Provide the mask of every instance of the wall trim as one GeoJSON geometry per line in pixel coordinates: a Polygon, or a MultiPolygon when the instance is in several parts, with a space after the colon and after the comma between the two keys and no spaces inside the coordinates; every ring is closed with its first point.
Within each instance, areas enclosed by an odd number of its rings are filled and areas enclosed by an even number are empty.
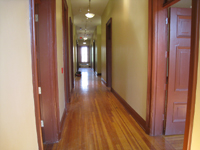
{"type": "Polygon", "coordinates": [[[59,139],[61,139],[61,136],[63,131],[64,125],[67,115],[67,109],[65,108],[60,122],[60,126],[59,139]]]}
{"type": "Polygon", "coordinates": [[[112,88],[111,87],[111,91],[114,95],[124,107],[127,111],[135,120],[140,126],[141,128],[142,126],[142,128],[146,133],[146,121],[132,108],[119,94],[112,88]]]}
{"type": "Polygon", "coordinates": [[[96,71],[95,70],[95,75],[100,76],[101,76],[101,73],[99,73],[96,71]]]}

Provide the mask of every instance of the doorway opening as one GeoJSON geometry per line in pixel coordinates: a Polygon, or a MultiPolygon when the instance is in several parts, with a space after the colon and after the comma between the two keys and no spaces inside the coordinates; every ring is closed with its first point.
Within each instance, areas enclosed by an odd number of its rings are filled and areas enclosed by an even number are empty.
{"type": "Polygon", "coordinates": [[[93,68],[95,73],[96,67],[96,62],[95,55],[96,57],[95,50],[95,39],[93,42],[93,68]]]}
{"type": "MultiPolygon", "coordinates": [[[[188,15],[184,16],[180,15],[177,15],[176,20],[182,26],[176,25],[176,31],[171,33],[178,35],[179,39],[183,39],[186,35],[188,39],[189,37],[188,33],[191,32],[191,52],[189,52],[190,46],[186,45],[180,45],[175,43],[176,51],[173,55],[171,51],[171,53],[175,60],[173,60],[170,55],[171,48],[169,52],[167,52],[168,42],[168,33],[167,20],[168,12],[167,8],[178,2],[180,0],[162,1],[159,0],[155,1],[150,0],[149,11],[150,12],[149,19],[149,48],[148,81],[147,118],[147,132],[151,135],[163,135],[163,129],[166,128],[165,132],[167,135],[170,134],[167,130],[167,117],[170,122],[177,123],[186,122],[185,127],[182,131],[185,131],[184,140],[184,149],[190,148],[192,131],[194,112],[194,107],[196,86],[196,82],[198,55],[199,29],[199,20],[198,16],[199,10],[199,0],[197,1],[192,0],[192,17],[188,15]],[[174,80],[173,84],[176,84],[176,86],[172,85],[174,91],[176,91],[172,93],[183,91],[188,98],[185,98],[187,102],[187,107],[185,102],[172,102],[173,106],[171,111],[173,114],[171,120],[167,116],[167,112],[170,112],[169,106],[170,90],[169,92],[170,85],[167,86],[166,81],[166,73],[168,76],[168,83],[172,81],[172,75],[170,78],[170,73],[173,73],[173,66],[175,69],[174,80]],[[189,21],[190,23],[192,18],[192,22],[191,24],[192,28],[184,30],[180,29],[187,27],[189,21]],[[189,73],[187,73],[186,77],[180,76],[181,72],[185,72],[189,68],[189,73]],[[187,79],[189,75],[189,87],[185,80],[187,79]],[[166,94],[165,92],[168,88],[166,104],[165,101],[166,94]],[[169,63],[167,67],[167,56],[169,56],[169,63]],[[170,67],[172,63],[172,59],[176,64],[170,67]],[[166,72],[165,68],[170,68],[166,72]],[[185,62],[190,62],[190,63],[186,65],[185,62]],[[188,87],[188,94],[186,92],[188,87]],[[185,82],[179,82],[183,80],[185,82]],[[187,115],[186,112],[186,107],[187,109],[187,115]],[[162,87],[164,88],[157,88],[162,87]]],[[[183,42],[185,44],[188,42],[183,42]]],[[[179,2],[183,2],[183,0],[179,2]]]]}
{"type": "Polygon", "coordinates": [[[112,88],[112,18],[110,18],[106,25],[106,86],[110,88],[112,88]]]}
{"type": "Polygon", "coordinates": [[[91,64],[90,61],[90,50],[88,46],[79,46],[78,55],[78,62],[79,68],[90,68],[91,67],[90,64],[91,64]]]}

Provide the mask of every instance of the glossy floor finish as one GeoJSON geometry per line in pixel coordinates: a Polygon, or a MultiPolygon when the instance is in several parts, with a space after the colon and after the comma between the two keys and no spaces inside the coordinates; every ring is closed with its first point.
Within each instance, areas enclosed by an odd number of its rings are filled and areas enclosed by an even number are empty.
{"type": "Polygon", "coordinates": [[[69,107],[67,117],[65,122],[61,141],[56,144],[48,146],[50,147],[45,146],[45,150],[51,150],[49,149],[58,150],[166,150],[171,150],[175,149],[163,136],[157,137],[152,137],[147,135],[129,114],[115,97],[106,87],[101,81],[101,78],[94,75],[94,74],[91,68],[83,69],[83,68],[79,70],[82,72],[82,77],[75,77],[75,88],[72,95],[72,99],[69,107]]]}

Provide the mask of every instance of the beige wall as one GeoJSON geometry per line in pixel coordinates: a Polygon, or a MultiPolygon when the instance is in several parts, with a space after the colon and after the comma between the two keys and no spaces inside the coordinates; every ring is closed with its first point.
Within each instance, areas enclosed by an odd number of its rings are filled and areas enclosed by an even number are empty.
{"type": "Polygon", "coordinates": [[[29,13],[29,0],[0,0],[0,73],[0,138],[0,150],[37,150],[38,148],[35,119],[34,102],[33,94],[32,77],[31,53],[30,36],[29,13]]]}
{"type": "Polygon", "coordinates": [[[58,77],[58,82],[59,98],[59,105],[60,115],[60,119],[61,121],[62,117],[65,107],[65,99],[64,82],[64,72],[62,75],[61,68],[64,68],[63,55],[63,28],[62,11],[62,0],[56,0],[56,26],[57,42],[57,61],[58,77]]]}
{"type": "Polygon", "coordinates": [[[128,102],[128,103],[142,118],[146,120],[146,108],[147,86],[147,77],[148,43],[148,0],[138,0],[140,1],[126,0],[122,1],[118,0],[110,0],[103,14],[102,19],[102,37],[101,56],[102,64],[101,69],[103,79],[106,80],[106,24],[108,20],[112,17],[113,22],[112,27],[112,86],[117,93],[124,99],[128,102]]]}
{"type": "MultiPolygon", "coordinates": [[[[200,53],[199,54],[198,70],[197,83],[196,98],[195,110],[194,123],[193,127],[192,142],[191,150],[199,150],[200,148],[199,136],[200,134],[200,117],[199,119],[200,113],[200,108],[199,110],[200,106],[200,53]]],[[[200,52],[200,47],[199,46],[199,50],[200,52]]],[[[200,46],[200,42],[199,40],[199,44],[200,46]]]]}

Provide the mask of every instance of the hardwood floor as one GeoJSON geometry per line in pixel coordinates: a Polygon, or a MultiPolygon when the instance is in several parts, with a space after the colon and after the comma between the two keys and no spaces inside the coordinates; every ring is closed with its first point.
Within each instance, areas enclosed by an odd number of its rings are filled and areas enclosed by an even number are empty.
{"type": "Polygon", "coordinates": [[[94,75],[92,69],[82,69],[81,67],[80,71],[82,72],[82,77],[75,77],[75,88],[73,92],[71,104],[70,102],[68,112],[65,122],[61,141],[48,148],[45,145],[46,150],[109,150],[174,150],[175,148],[168,142],[170,138],[166,139],[163,136],[155,137],[148,136],[128,113],[112,93],[106,87],[101,81],[101,78],[94,75]]]}
{"type": "Polygon", "coordinates": [[[176,150],[182,150],[183,149],[183,145],[184,135],[177,135],[173,136],[164,136],[165,140],[176,150]]]}

